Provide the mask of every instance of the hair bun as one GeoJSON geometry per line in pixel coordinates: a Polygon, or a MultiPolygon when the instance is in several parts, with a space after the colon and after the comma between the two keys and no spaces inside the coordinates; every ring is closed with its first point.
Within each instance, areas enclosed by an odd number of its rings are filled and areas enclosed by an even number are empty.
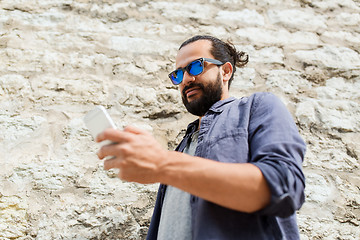
{"type": "Polygon", "coordinates": [[[246,53],[242,51],[238,52],[236,52],[235,59],[235,65],[239,67],[243,67],[244,66],[248,63],[249,59],[249,55],[246,53]]]}

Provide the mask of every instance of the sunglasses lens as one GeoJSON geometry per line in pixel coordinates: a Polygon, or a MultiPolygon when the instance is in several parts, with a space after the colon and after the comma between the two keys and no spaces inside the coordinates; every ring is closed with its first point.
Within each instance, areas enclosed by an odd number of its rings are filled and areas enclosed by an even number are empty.
{"type": "Polygon", "coordinates": [[[173,84],[177,85],[181,83],[183,80],[184,73],[185,69],[191,76],[196,76],[202,73],[203,71],[203,64],[201,59],[191,62],[187,67],[183,68],[181,68],[172,72],[169,76],[173,84]]]}
{"type": "Polygon", "coordinates": [[[195,76],[201,74],[203,71],[203,66],[201,61],[199,60],[193,62],[189,65],[188,70],[189,74],[193,76],[195,76]]]}
{"type": "Polygon", "coordinates": [[[179,70],[175,70],[177,71],[172,72],[170,76],[171,80],[173,83],[173,84],[177,85],[181,83],[183,79],[183,71],[179,70]]]}

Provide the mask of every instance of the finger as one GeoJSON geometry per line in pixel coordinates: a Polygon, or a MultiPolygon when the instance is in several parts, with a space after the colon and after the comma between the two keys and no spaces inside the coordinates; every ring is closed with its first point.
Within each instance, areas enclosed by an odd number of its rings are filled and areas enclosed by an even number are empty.
{"type": "Polygon", "coordinates": [[[142,129],[132,126],[126,126],[124,129],[125,132],[129,132],[135,134],[149,134],[148,132],[142,129]]]}
{"type": "Polygon", "coordinates": [[[119,158],[114,157],[109,159],[108,159],[104,161],[104,169],[107,170],[114,168],[121,168],[121,164],[122,160],[119,158]]]}
{"type": "Polygon", "coordinates": [[[130,133],[123,131],[110,128],[108,128],[99,134],[96,138],[96,142],[101,142],[105,140],[110,140],[110,141],[119,143],[128,141],[129,139],[130,133]]]}
{"type": "Polygon", "coordinates": [[[120,156],[121,158],[121,147],[118,146],[121,144],[117,143],[113,143],[101,147],[97,153],[97,157],[98,155],[99,159],[102,159],[108,156],[120,156]]]}

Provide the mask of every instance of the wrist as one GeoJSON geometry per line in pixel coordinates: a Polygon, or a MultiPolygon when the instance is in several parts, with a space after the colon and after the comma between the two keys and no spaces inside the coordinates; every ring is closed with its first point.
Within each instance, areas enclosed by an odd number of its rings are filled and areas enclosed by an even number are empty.
{"type": "Polygon", "coordinates": [[[159,182],[163,184],[170,185],[171,185],[172,181],[172,180],[176,174],[175,167],[177,158],[180,153],[175,151],[165,151],[165,155],[164,153],[163,155],[159,165],[158,166],[156,176],[157,174],[158,182],[159,182]]]}

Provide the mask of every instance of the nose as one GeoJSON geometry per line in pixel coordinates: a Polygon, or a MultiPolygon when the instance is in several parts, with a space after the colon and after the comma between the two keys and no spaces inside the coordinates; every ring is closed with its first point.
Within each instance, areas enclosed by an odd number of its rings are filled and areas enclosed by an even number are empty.
{"type": "Polygon", "coordinates": [[[195,76],[191,76],[187,71],[185,71],[183,76],[183,80],[181,84],[183,84],[185,86],[189,84],[191,82],[195,81],[195,76]]]}

